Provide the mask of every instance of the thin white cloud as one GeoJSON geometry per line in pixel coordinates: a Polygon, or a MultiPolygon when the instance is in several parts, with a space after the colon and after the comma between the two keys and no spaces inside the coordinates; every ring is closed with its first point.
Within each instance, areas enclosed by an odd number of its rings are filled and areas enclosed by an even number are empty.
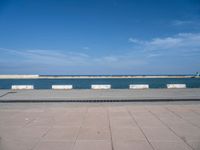
{"type": "Polygon", "coordinates": [[[144,41],[139,40],[135,38],[129,38],[128,41],[132,43],[139,44],[144,44],[144,41]]]}
{"type": "Polygon", "coordinates": [[[172,23],[172,25],[177,26],[182,26],[189,25],[196,24],[196,22],[191,20],[173,20],[172,23]]]}
{"type": "MultiPolygon", "coordinates": [[[[16,62],[17,63],[32,64],[44,65],[61,66],[98,66],[112,67],[119,68],[128,67],[140,64],[142,64],[146,61],[140,60],[140,58],[136,58],[135,56],[131,55],[124,54],[120,55],[112,55],[97,57],[99,56],[93,57],[85,53],[75,52],[68,52],[57,50],[45,50],[37,49],[29,50],[31,49],[25,50],[17,50],[0,48],[0,50],[5,52],[5,54],[8,59],[12,54],[15,58],[11,57],[12,61],[16,61],[15,57],[16,58],[20,61],[16,62]]],[[[7,60],[0,60],[0,62],[4,63],[9,61],[11,60],[5,59],[7,60]]]]}
{"type": "Polygon", "coordinates": [[[146,56],[150,58],[153,57],[158,57],[162,55],[158,53],[151,53],[146,56]]]}
{"type": "Polygon", "coordinates": [[[91,49],[90,48],[86,46],[81,49],[87,50],[91,49]]]}
{"type": "Polygon", "coordinates": [[[200,53],[200,33],[181,33],[174,35],[175,36],[160,38],[154,38],[150,40],[139,40],[137,39],[133,41],[134,44],[138,44],[138,47],[137,47],[139,50],[148,52],[149,51],[159,51],[164,52],[164,51],[182,52],[186,52],[199,51],[200,53]]]}
{"type": "Polygon", "coordinates": [[[60,65],[67,65],[65,66],[72,65],[84,65],[86,61],[85,61],[89,56],[83,53],[68,52],[66,53],[63,52],[58,50],[51,50],[35,49],[29,50],[31,49],[25,50],[18,50],[10,49],[0,48],[0,50],[5,52],[7,56],[11,56],[13,55],[16,57],[10,57],[10,58],[15,60],[16,58],[20,59],[20,62],[24,62],[37,64],[41,64],[60,65]]]}

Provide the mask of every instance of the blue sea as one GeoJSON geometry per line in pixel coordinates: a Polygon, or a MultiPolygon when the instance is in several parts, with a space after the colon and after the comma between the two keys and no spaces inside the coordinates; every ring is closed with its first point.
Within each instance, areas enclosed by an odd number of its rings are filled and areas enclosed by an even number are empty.
{"type": "Polygon", "coordinates": [[[51,89],[52,84],[53,85],[64,85],[68,84],[73,85],[74,90],[75,89],[89,89],[91,88],[91,84],[110,84],[113,90],[114,89],[128,89],[130,84],[149,84],[150,89],[151,88],[166,88],[166,84],[185,84],[189,88],[200,88],[200,78],[115,78],[93,79],[89,78],[87,79],[0,79],[0,89],[10,89],[12,85],[34,85],[35,90],[36,89],[51,89]]]}

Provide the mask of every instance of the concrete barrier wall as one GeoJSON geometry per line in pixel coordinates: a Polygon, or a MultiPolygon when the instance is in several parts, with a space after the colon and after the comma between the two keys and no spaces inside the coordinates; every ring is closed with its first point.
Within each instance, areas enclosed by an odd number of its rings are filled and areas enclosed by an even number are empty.
{"type": "Polygon", "coordinates": [[[60,90],[65,89],[72,89],[74,87],[71,85],[52,85],[52,89],[60,90]]]}
{"type": "Polygon", "coordinates": [[[131,84],[130,86],[129,84],[129,89],[148,89],[149,87],[149,85],[147,84],[131,84]]]}
{"type": "MultiPolygon", "coordinates": [[[[18,90],[25,89],[34,89],[34,86],[32,85],[13,85],[12,84],[11,89],[17,90],[20,89],[18,90]]],[[[149,85],[147,84],[130,84],[129,87],[129,89],[148,89],[149,87],[149,85]]],[[[111,89],[111,85],[105,84],[101,84],[97,85],[91,85],[91,89],[111,89]]],[[[73,86],[71,85],[52,85],[52,89],[73,89],[73,86]]],[[[171,89],[172,88],[186,88],[186,84],[167,84],[167,88],[171,89]]]]}
{"type": "Polygon", "coordinates": [[[107,85],[103,84],[105,85],[91,85],[91,89],[111,89],[111,85],[107,85]]]}
{"type": "Polygon", "coordinates": [[[167,84],[167,88],[186,88],[186,84],[167,84]]]}
{"type": "Polygon", "coordinates": [[[32,85],[12,85],[11,89],[17,90],[21,90],[24,89],[29,90],[34,89],[34,86],[32,85]]]}

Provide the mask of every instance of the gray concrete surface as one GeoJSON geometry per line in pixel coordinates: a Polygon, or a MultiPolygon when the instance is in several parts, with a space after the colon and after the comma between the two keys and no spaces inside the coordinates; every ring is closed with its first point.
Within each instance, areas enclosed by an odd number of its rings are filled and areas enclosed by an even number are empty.
{"type": "Polygon", "coordinates": [[[2,97],[9,93],[11,91],[9,90],[0,90],[0,97],[2,97]]]}
{"type": "Polygon", "coordinates": [[[126,103],[0,103],[0,150],[200,150],[200,102],[191,102],[179,102],[147,103],[136,103],[132,102],[126,103]]]}
{"type": "Polygon", "coordinates": [[[111,100],[116,100],[114,101],[123,100],[153,100],[151,101],[158,100],[200,100],[200,88],[188,89],[155,89],[137,90],[121,89],[99,90],[86,90],[88,89],[80,90],[0,90],[0,94],[4,94],[6,95],[0,96],[0,101],[80,101],[111,100]]]}

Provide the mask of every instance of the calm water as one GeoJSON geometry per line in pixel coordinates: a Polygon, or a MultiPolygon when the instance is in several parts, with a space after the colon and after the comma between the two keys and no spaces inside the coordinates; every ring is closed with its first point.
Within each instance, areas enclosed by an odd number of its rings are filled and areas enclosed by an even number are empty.
{"type": "Polygon", "coordinates": [[[185,84],[189,88],[200,88],[200,78],[178,78],[180,79],[174,78],[147,78],[127,79],[123,79],[119,78],[121,79],[0,79],[0,88],[3,89],[10,89],[12,84],[13,85],[34,85],[35,90],[36,89],[51,89],[51,86],[56,84],[61,85],[69,84],[73,85],[74,90],[75,89],[90,89],[92,83],[93,84],[111,84],[112,88],[115,89],[125,89],[129,88],[129,84],[149,84],[150,88],[166,88],[166,84],[185,84]]]}

